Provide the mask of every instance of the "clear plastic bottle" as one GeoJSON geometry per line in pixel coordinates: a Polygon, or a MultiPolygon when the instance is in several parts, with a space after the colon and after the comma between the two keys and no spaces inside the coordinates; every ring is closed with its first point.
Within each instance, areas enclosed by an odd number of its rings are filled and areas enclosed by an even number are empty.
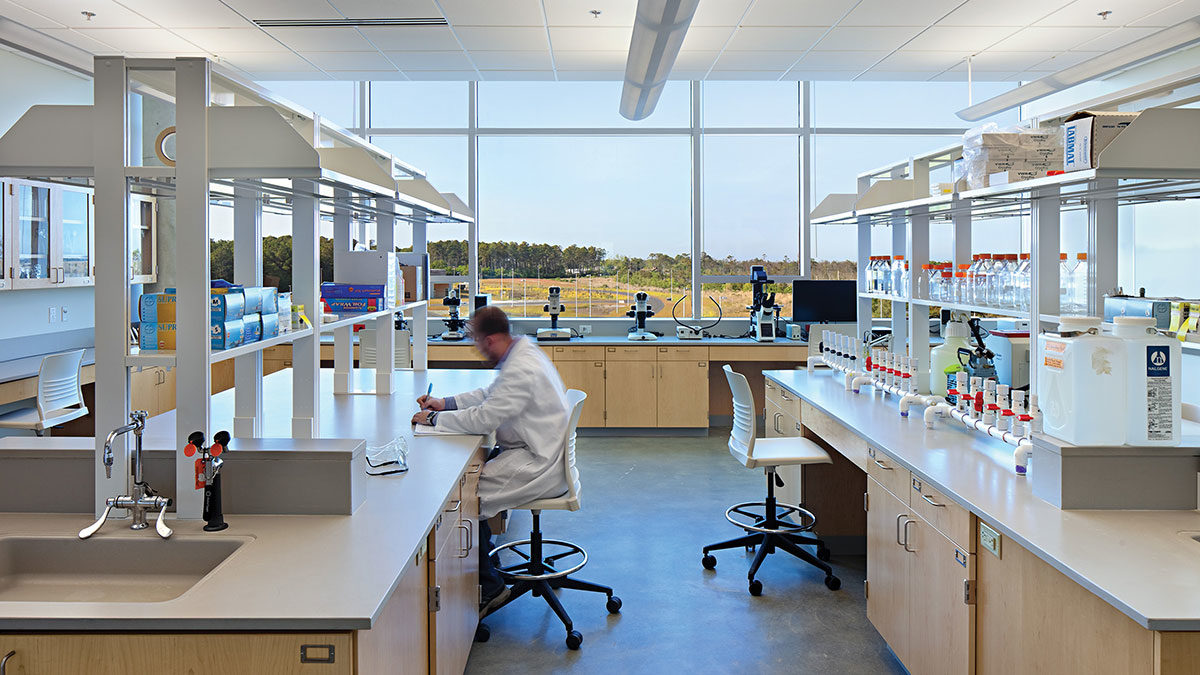
{"type": "Polygon", "coordinates": [[[901,272],[899,287],[893,290],[897,296],[908,297],[910,293],[911,276],[909,263],[905,261],[901,263],[902,267],[901,272]]]}
{"type": "Polygon", "coordinates": [[[986,299],[984,305],[992,307],[999,307],[1001,304],[1000,300],[1001,280],[1003,275],[1005,262],[1004,255],[999,253],[991,255],[991,262],[989,266],[986,281],[986,299]]]}
{"type": "Polygon", "coordinates": [[[926,299],[932,299],[931,288],[935,265],[928,263],[921,266],[921,273],[915,276],[916,285],[914,297],[926,299]]]}
{"type": "Polygon", "coordinates": [[[972,285],[970,302],[977,305],[984,306],[988,305],[987,290],[987,284],[992,265],[992,254],[979,254],[979,263],[976,267],[972,285]]]}
{"type": "Polygon", "coordinates": [[[941,302],[948,302],[952,301],[947,297],[951,293],[953,282],[952,272],[949,269],[941,268],[936,278],[937,282],[934,292],[934,300],[941,302]]]}
{"type": "MultiPolygon", "coordinates": [[[[969,288],[967,282],[967,274],[965,270],[960,270],[955,274],[954,296],[951,302],[961,303],[965,298],[969,297],[969,288]]],[[[969,265],[963,265],[959,267],[969,267],[969,265]]]]}
{"type": "Polygon", "coordinates": [[[1003,259],[1004,265],[999,279],[1000,283],[1000,289],[999,294],[1000,306],[1006,308],[1016,308],[1018,303],[1017,298],[1017,254],[1005,254],[1003,259]]]}
{"type": "Polygon", "coordinates": [[[1068,259],[1067,253],[1060,253],[1060,267],[1059,271],[1060,293],[1059,305],[1061,314],[1072,314],[1076,312],[1074,307],[1073,274],[1075,266],[1074,261],[1068,259]]]}
{"type": "Polygon", "coordinates": [[[903,289],[903,279],[905,263],[903,255],[894,255],[890,267],[889,293],[896,296],[906,295],[903,289]]]}
{"type": "Polygon", "coordinates": [[[968,270],[968,286],[970,287],[968,303],[974,303],[975,290],[982,261],[982,254],[973,254],[972,261],[968,270]]]}
{"type": "Polygon", "coordinates": [[[1031,278],[1030,253],[1020,253],[1016,275],[1017,279],[1016,285],[1017,301],[1016,309],[1027,310],[1031,307],[1031,278]]]}
{"type": "Polygon", "coordinates": [[[1071,290],[1073,311],[1083,314],[1088,312],[1088,284],[1089,263],[1086,251],[1077,254],[1077,263],[1072,273],[1072,285],[1071,290]]]}

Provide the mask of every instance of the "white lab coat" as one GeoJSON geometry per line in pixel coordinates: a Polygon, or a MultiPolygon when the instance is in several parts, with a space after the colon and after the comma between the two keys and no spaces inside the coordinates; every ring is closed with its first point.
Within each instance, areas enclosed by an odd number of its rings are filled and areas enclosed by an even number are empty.
{"type": "Polygon", "coordinates": [[[562,459],[569,412],[563,384],[554,366],[541,350],[527,338],[517,337],[500,366],[498,376],[489,386],[454,396],[457,409],[439,412],[435,425],[450,431],[473,434],[495,433],[497,442],[504,451],[484,464],[479,481],[482,518],[489,518],[504,510],[516,507],[537,499],[557,497],[568,491],[562,459]]]}

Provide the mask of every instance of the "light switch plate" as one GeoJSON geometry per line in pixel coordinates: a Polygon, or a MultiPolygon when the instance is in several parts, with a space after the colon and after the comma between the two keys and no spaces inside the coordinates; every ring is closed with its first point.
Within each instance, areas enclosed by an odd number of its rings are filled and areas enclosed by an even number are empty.
{"type": "Polygon", "coordinates": [[[60,315],[62,323],[68,321],[68,307],[63,305],[60,309],[60,315]]]}
{"type": "Polygon", "coordinates": [[[54,323],[59,321],[59,308],[55,306],[50,306],[48,309],[48,323],[54,323]]]}
{"type": "Polygon", "coordinates": [[[979,543],[981,547],[999,558],[1001,557],[1001,543],[1002,535],[981,521],[979,524],[979,543]]]}

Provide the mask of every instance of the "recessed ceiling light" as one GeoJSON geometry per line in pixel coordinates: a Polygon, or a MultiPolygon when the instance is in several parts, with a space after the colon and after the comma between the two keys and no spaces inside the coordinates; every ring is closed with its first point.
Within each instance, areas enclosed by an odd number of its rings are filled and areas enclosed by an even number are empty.
{"type": "Polygon", "coordinates": [[[428,18],[364,18],[358,19],[350,18],[314,19],[260,19],[252,21],[258,26],[264,28],[275,27],[360,27],[383,26],[447,26],[448,22],[442,17],[430,17],[428,18]]]}

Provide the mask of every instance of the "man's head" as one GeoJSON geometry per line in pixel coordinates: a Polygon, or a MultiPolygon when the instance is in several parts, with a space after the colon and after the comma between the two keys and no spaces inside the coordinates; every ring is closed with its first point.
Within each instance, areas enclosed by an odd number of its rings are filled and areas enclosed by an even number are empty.
{"type": "Polygon", "coordinates": [[[497,307],[489,305],[478,309],[468,322],[469,333],[477,349],[488,361],[494,367],[504,357],[512,343],[513,339],[510,333],[510,326],[508,318],[504,311],[497,307]]]}

